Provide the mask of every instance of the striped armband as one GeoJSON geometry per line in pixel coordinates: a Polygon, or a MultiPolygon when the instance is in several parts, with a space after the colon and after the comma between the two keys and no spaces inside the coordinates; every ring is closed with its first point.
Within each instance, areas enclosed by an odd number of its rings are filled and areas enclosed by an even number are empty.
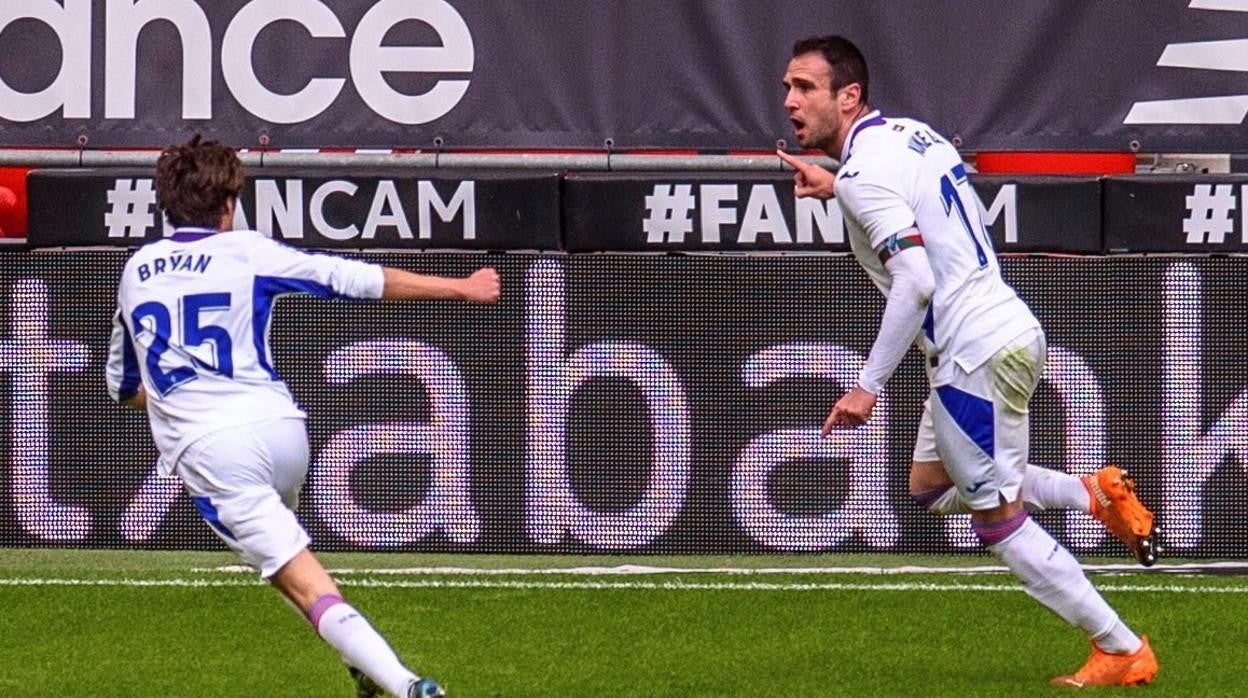
{"type": "Polygon", "coordinates": [[[921,234],[916,230],[912,229],[891,236],[880,246],[876,250],[881,262],[886,263],[891,258],[903,250],[915,247],[922,247],[924,243],[921,234]]]}

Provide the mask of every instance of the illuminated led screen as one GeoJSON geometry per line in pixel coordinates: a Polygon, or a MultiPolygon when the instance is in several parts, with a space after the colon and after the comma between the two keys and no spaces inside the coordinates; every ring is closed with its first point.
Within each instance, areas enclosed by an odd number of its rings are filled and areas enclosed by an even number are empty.
{"type": "MultiPolygon", "coordinates": [[[[979,550],[965,517],[936,518],[908,498],[906,482],[913,435],[926,390],[919,358],[910,356],[892,380],[870,425],[821,440],[816,433],[831,404],[853,381],[874,336],[883,302],[851,258],[834,256],[746,256],[371,254],[370,260],[427,273],[462,275],[487,262],[502,272],[504,300],[497,306],[285,299],[279,303],[271,336],[278,368],[309,415],[312,461],[299,513],[319,550],[585,553],[952,552],[979,550]]],[[[1050,359],[1033,406],[1032,461],[1084,474],[1107,462],[1122,464],[1136,478],[1141,497],[1159,515],[1168,554],[1193,557],[1248,556],[1248,504],[1243,463],[1248,463],[1248,313],[1243,312],[1248,264],[1232,258],[1006,258],[1007,276],[1046,325],[1050,359]]],[[[0,388],[7,397],[0,448],[0,546],[221,548],[175,481],[155,476],[156,454],[143,416],[112,404],[102,379],[121,252],[7,254],[0,265],[0,388]]],[[[1043,512],[1036,517],[1077,553],[1126,554],[1120,544],[1084,513],[1043,512]]]]}

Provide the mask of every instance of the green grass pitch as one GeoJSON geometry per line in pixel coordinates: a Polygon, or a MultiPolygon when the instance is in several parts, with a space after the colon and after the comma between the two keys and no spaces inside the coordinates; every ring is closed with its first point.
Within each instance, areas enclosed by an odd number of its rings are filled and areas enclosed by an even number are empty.
{"type": "MultiPolygon", "coordinates": [[[[416,670],[439,678],[453,698],[485,696],[1056,696],[1070,691],[1047,686],[1049,677],[1078,668],[1089,650],[1084,638],[1024,595],[1010,577],[1000,573],[898,571],[901,565],[963,567],[994,564],[990,558],[909,558],[836,555],[768,557],[514,557],[397,555],[324,555],[348,598],[369,617],[416,670]],[[566,568],[620,565],[691,568],[699,571],[603,575],[566,568]]],[[[351,696],[353,690],[339,661],[303,620],[249,573],[219,569],[235,562],[228,554],[0,549],[0,696],[351,696]]],[[[1248,577],[1131,572],[1092,576],[1130,626],[1151,637],[1162,667],[1156,683],[1147,688],[1100,690],[1103,695],[1178,696],[1244,695],[1243,668],[1248,665],[1248,577]]]]}

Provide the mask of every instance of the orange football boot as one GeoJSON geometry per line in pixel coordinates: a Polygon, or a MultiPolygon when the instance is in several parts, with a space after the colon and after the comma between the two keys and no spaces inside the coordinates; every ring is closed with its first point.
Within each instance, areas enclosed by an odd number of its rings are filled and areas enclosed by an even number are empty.
{"type": "Polygon", "coordinates": [[[1142,503],[1135,494],[1134,482],[1125,476],[1125,472],[1115,466],[1107,466],[1081,479],[1090,496],[1091,504],[1091,515],[1098,519],[1111,533],[1124,542],[1137,561],[1144,566],[1151,566],[1156,562],[1158,550],[1157,542],[1158,530],[1154,524],[1154,516],[1142,503]]]}
{"type": "Polygon", "coordinates": [[[1072,675],[1060,676],[1050,680],[1052,685],[1078,688],[1096,686],[1121,686],[1144,685],[1152,682],[1159,669],[1158,662],[1146,636],[1141,636],[1142,646],[1135,653],[1128,655],[1105,653],[1093,644],[1092,654],[1083,666],[1072,675]]]}

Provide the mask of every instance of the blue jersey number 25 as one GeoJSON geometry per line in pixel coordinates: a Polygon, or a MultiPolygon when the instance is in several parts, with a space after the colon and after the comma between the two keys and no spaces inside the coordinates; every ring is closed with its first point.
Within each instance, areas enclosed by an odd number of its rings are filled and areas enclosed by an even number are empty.
{"type": "Polygon", "coordinates": [[[218,325],[200,325],[200,312],[207,310],[221,310],[230,308],[231,297],[229,293],[204,293],[184,296],[181,300],[181,345],[187,347],[197,346],[207,342],[212,342],[216,361],[214,365],[191,356],[193,365],[176,366],[166,371],[161,368],[160,364],[172,338],[172,322],[169,307],[157,301],[149,301],[136,307],[132,316],[132,323],[136,331],[143,326],[154,334],[145,361],[151,381],[162,396],[167,395],[183,384],[198,377],[195,367],[229,377],[233,377],[232,343],[228,331],[218,325]],[[150,321],[150,325],[144,325],[145,320],[150,321]]]}
{"type": "Polygon", "coordinates": [[[969,236],[974,247],[979,265],[981,269],[988,266],[988,260],[984,245],[980,243],[980,238],[977,233],[984,238],[991,251],[991,242],[979,222],[978,216],[973,223],[959,191],[959,185],[967,185],[963,188],[971,192],[964,166],[960,164],[952,168],[950,173],[943,175],[940,180],[941,194],[946,214],[956,211],[961,222],[969,236]]]}

